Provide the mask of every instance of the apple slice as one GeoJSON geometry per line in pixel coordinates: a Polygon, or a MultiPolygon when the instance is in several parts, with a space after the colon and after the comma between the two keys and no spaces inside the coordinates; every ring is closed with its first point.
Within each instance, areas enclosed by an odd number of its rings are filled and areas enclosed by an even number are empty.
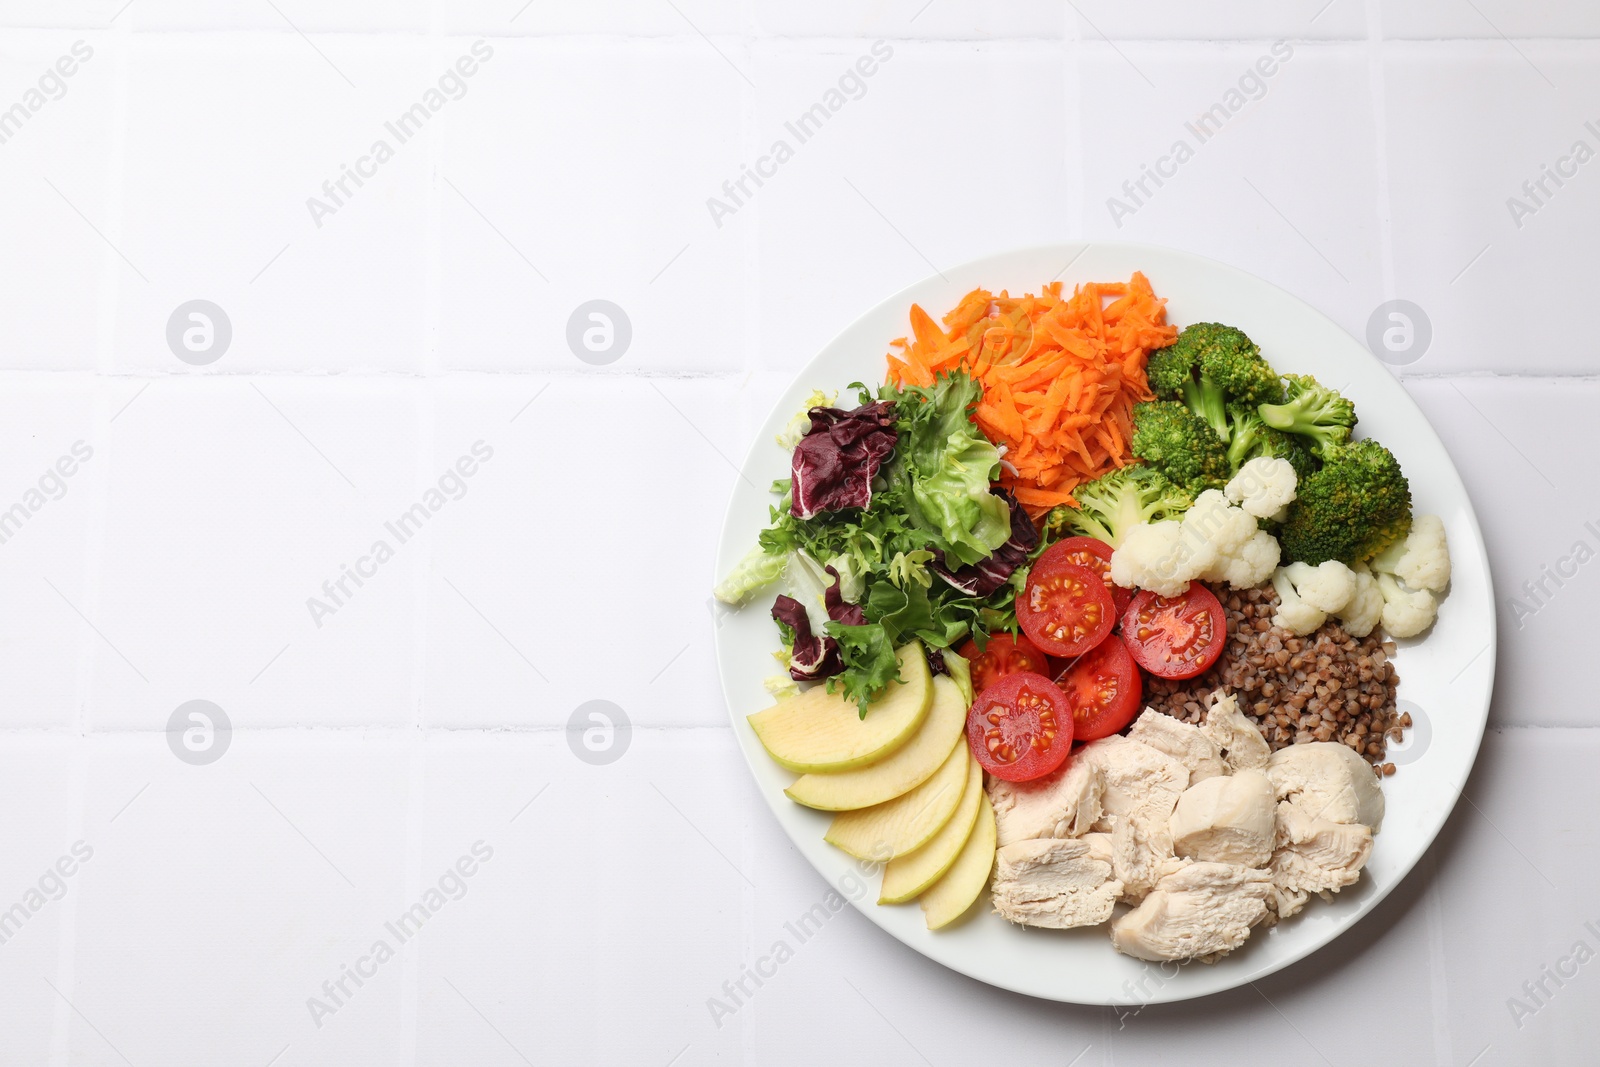
{"type": "Polygon", "coordinates": [[[914,640],[897,650],[899,683],[891,683],[883,695],[869,706],[863,719],[856,705],[841,694],[830,694],[823,683],[747,718],[768,754],[782,766],[801,773],[842,771],[870,763],[889,755],[908,741],[923,723],[932,703],[931,677],[921,643],[914,640]]]}
{"type": "Polygon", "coordinates": [[[938,930],[960,918],[980,896],[988,882],[994,863],[996,847],[996,825],[992,807],[985,793],[980,798],[980,810],[977,821],[960,854],[947,873],[920,897],[928,930],[938,930]]]}
{"type": "Polygon", "coordinates": [[[852,856],[871,861],[886,861],[914,850],[928,842],[955,813],[968,777],[968,765],[972,760],[964,738],[957,742],[933,776],[912,790],[890,801],[868,808],[842,812],[835,816],[824,839],[852,856]]]}
{"type": "Polygon", "coordinates": [[[884,803],[908,792],[931,777],[947,758],[956,742],[963,739],[967,716],[967,704],[958,686],[947,675],[933,677],[933,702],[927,717],[914,737],[887,757],[866,766],[840,772],[806,774],[795,781],[785,792],[793,801],[815,809],[831,811],[853,810],[884,803]]]}
{"type": "Polygon", "coordinates": [[[928,843],[910,853],[892,860],[885,866],[878,904],[900,904],[915,898],[940,879],[956,862],[977,821],[984,792],[982,768],[975,761],[970,761],[968,780],[955,814],[928,843]]]}

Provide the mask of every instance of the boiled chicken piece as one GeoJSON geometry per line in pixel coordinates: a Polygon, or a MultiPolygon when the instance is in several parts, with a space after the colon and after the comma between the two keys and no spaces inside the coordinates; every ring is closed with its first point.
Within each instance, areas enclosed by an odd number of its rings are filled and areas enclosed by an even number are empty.
{"type": "Polygon", "coordinates": [[[1198,727],[1188,724],[1161,712],[1148,708],[1139,716],[1127,736],[1132,740],[1146,744],[1181,762],[1190,771],[1190,784],[1228,773],[1217,744],[1198,727]]]}
{"type": "Polygon", "coordinates": [[[1177,798],[1189,785],[1190,773],[1183,764],[1149,745],[1122,736],[1114,736],[1091,742],[1074,758],[1095,764],[1103,777],[1102,814],[1092,829],[1112,831],[1118,820],[1137,811],[1149,819],[1164,821],[1169,819],[1177,798]]]}
{"type": "Polygon", "coordinates": [[[1169,819],[1148,816],[1139,810],[1117,820],[1109,836],[1113,873],[1122,885],[1121,899],[1131,903],[1140,902],[1171,868],[1175,857],[1169,819]]]}
{"type": "Polygon", "coordinates": [[[1228,771],[1233,774],[1245,769],[1262,769],[1266,767],[1271,753],[1269,747],[1255,723],[1239,709],[1236,697],[1229,694],[1216,697],[1208,709],[1205,721],[1201,729],[1220,750],[1228,771]]]}
{"type": "Polygon", "coordinates": [[[1239,864],[1248,867],[1264,867],[1272,856],[1277,831],[1276,806],[1273,784],[1261,770],[1243,770],[1231,776],[1207,778],[1189,787],[1178,799],[1170,824],[1174,854],[1201,861],[1239,864]]]}
{"type": "Polygon", "coordinates": [[[995,911],[1011,922],[1031,926],[1058,929],[1100,924],[1110,918],[1123,886],[1113,875],[1110,840],[1105,834],[1091,833],[1083,837],[1067,839],[1025,839],[1002,847],[997,851],[996,870],[991,893],[995,911]]]}
{"type": "Polygon", "coordinates": [[[1111,936],[1115,948],[1128,955],[1151,961],[1172,960],[1200,957],[1212,960],[1235,949],[1248,938],[1253,927],[1267,917],[1273,886],[1267,871],[1226,863],[1195,862],[1165,875],[1140,905],[1112,923],[1111,936]]]}
{"type": "Polygon", "coordinates": [[[1277,805],[1276,824],[1277,849],[1273,854],[1269,868],[1276,891],[1276,908],[1279,918],[1287,918],[1298,912],[1312,891],[1326,895],[1356,882],[1372,851],[1373,837],[1371,829],[1360,823],[1339,823],[1309,816],[1297,804],[1286,801],[1277,805]]]}
{"type": "Polygon", "coordinates": [[[1035,781],[1016,783],[993,779],[987,788],[997,823],[998,843],[1001,848],[1014,842],[1030,839],[1075,837],[1086,833],[1101,816],[1102,777],[1098,766],[1080,756],[1071,758],[1062,769],[1035,781]]]}
{"type": "Polygon", "coordinates": [[[1347,746],[1334,742],[1312,742],[1288,746],[1273,754],[1267,766],[1267,773],[1275,788],[1276,798],[1294,803],[1307,817],[1343,824],[1360,823],[1378,833],[1384,814],[1384,799],[1371,765],[1347,746]]]}
{"type": "Polygon", "coordinates": [[[1114,873],[1123,884],[1123,899],[1136,903],[1158,881],[1164,862],[1173,856],[1169,820],[1178,797],[1189,784],[1189,771],[1180,761],[1149,745],[1119,735],[1091,742],[1077,757],[1096,766],[1104,778],[1102,814],[1093,829],[1111,834],[1114,873]]]}

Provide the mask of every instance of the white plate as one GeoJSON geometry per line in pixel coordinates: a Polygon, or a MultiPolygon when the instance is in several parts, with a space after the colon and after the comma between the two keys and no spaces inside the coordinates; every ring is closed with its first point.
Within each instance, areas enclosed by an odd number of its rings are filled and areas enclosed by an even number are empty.
{"type": "Polygon", "coordinates": [[[1410,480],[1416,512],[1443,516],[1454,566],[1452,586],[1434,629],[1422,639],[1403,643],[1395,660],[1401,678],[1399,696],[1418,724],[1393,756],[1400,772],[1384,781],[1388,815],[1362,879],[1327,903],[1313,899],[1301,914],[1269,930],[1258,930],[1245,946],[1216,964],[1149,965],[1114,952],[1104,927],[1061,932],[1017,928],[992,913],[985,898],[957,928],[929,933],[918,905],[877,906],[875,876],[862,893],[857,862],[822,841],[830,816],[792,804],[781,792],[795,777],[766,757],[745,717],[771,704],[761,680],[774,672],[778,636],[768,614],[773,596],[769,590],[720,620],[716,635],[720,675],[734,730],[759,786],[783,828],[810,862],[869,919],[926,957],[983,982],[1045,999],[1084,1004],[1127,1005],[1182,1000],[1257,981],[1325,945],[1373,908],[1411,871],[1449,815],[1471,768],[1484,731],[1495,663],[1495,622],[1488,565],[1478,523],[1456,470],[1438,437],[1399,383],[1364,347],[1321,313],[1267,281],[1202,257],[1153,246],[1095,244],[1050,246],[1005,253],[948,270],[889,298],[846,329],[805,367],[770,414],[745,463],[727,511],[717,562],[719,578],[747,551],[768,519],[770,481],[788,476],[788,455],[773,438],[813,389],[841,390],[841,403],[850,400],[849,381],[881,382],[889,340],[909,334],[908,308],[917,301],[937,319],[975,286],[1021,295],[1058,276],[1069,293],[1076,282],[1126,280],[1135,269],[1145,272],[1175,325],[1215,320],[1241,327],[1281,372],[1312,373],[1356,402],[1362,435],[1378,438],[1396,454],[1410,480]]]}

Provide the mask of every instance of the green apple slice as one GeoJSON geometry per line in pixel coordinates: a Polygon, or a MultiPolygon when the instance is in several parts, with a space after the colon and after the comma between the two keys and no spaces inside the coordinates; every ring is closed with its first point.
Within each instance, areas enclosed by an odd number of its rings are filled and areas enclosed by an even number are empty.
{"type": "Polygon", "coordinates": [[[868,808],[842,812],[835,816],[824,839],[852,856],[871,861],[886,861],[913,851],[929,841],[955,813],[968,777],[968,764],[973,760],[963,741],[953,747],[935,774],[916,788],[890,801],[868,808]]]}
{"type": "Polygon", "coordinates": [[[913,640],[897,651],[900,683],[891,683],[881,698],[870,705],[863,719],[856,705],[842,695],[828,693],[822,684],[747,718],[768,754],[782,766],[801,773],[842,771],[868,764],[889,755],[913,737],[925,719],[933,700],[930,674],[921,643],[913,640]]]}
{"type": "Polygon", "coordinates": [[[980,810],[977,821],[960,854],[948,872],[920,897],[928,930],[938,930],[950,924],[964,915],[982,893],[988,882],[994,863],[996,847],[996,825],[992,807],[986,794],[980,796],[980,810]]]}
{"type": "Polygon", "coordinates": [[[984,792],[982,768],[974,761],[970,761],[966,786],[955,814],[929,842],[912,852],[892,860],[885,866],[878,904],[897,904],[906,902],[920,895],[943,876],[956,862],[977,821],[984,792]]]}
{"type": "Polygon", "coordinates": [[[927,717],[914,737],[888,756],[867,766],[839,772],[805,774],[784,792],[795,802],[818,810],[837,811],[860,809],[887,802],[910,791],[931,777],[945,761],[955,744],[962,740],[967,716],[967,704],[958,687],[948,676],[933,677],[933,702],[927,717]]]}

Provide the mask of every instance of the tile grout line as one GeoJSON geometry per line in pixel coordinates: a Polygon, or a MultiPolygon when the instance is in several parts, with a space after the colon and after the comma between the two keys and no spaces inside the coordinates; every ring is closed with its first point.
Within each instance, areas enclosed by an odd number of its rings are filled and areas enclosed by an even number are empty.
{"type": "MultiPolygon", "coordinates": [[[[752,360],[758,367],[766,363],[766,353],[760,350],[764,333],[760,327],[762,299],[760,257],[766,198],[756,196],[749,205],[750,220],[742,233],[740,255],[749,296],[743,311],[743,330],[752,343],[745,347],[740,362],[740,373],[749,376],[752,360]]],[[[757,159],[761,153],[761,106],[755,90],[740,85],[739,140],[741,159],[757,159]]],[[[754,889],[748,883],[739,885],[739,942],[741,963],[752,958],[755,952],[758,903],[754,889]]],[[[740,1046],[744,1062],[759,1062],[760,1050],[753,1025],[740,1028],[740,1046]]],[[[746,819],[739,835],[741,865],[746,862],[753,829],[746,819]]],[[[747,68],[767,79],[755,62],[757,49],[752,47],[742,53],[747,68]]],[[[734,452],[742,462],[750,446],[750,440],[741,440],[734,452]]],[[[741,433],[740,437],[754,439],[754,434],[741,433]]]]}
{"type": "MultiPolygon", "coordinates": [[[[421,828],[426,810],[427,762],[427,738],[421,730],[411,731],[408,740],[409,749],[405,841],[405,859],[402,874],[405,884],[405,894],[402,902],[420,899],[423,858],[423,832],[421,828]]],[[[400,1029],[401,1063],[416,1063],[421,977],[421,948],[413,948],[402,961],[400,1004],[400,1029]]]]}
{"type": "Polygon", "coordinates": [[[1430,1013],[1432,1017],[1432,1037],[1436,1063],[1440,1067],[1453,1067],[1454,1061],[1449,1025],[1448,969],[1445,954],[1447,943],[1444,931],[1445,909],[1439,885],[1437,858],[1430,847],[1426,855],[1427,881],[1423,904],[1423,918],[1429,957],[1430,1013]]]}
{"type": "MultiPolygon", "coordinates": [[[[75,984],[78,923],[78,899],[82,893],[69,893],[62,903],[59,921],[58,947],[55,976],[61,989],[72,991],[75,984]]],[[[74,799],[77,840],[87,840],[85,828],[88,794],[88,766],[90,754],[86,746],[78,745],[72,761],[70,796],[74,799]]],[[[52,1033],[51,1063],[65,1066],[70,1062],[71,1018],[70,1005],[57,998],[55,1022],[52,1033]]]]}
{"type": "Polygon", "coordinates": [[[1382,12],[1380,0],[1365,0],[1367,35],[1367,79],[1374,138],[1376,199],[1381,280],[1381,290],[1384,301],[1396,298],[1396,276],[1394,263],[1393,214],[1390,166],[1388,156],[1387,96],[1383,54],[1382,12]]]}
{"type": "Polygon", "coordinates": [[[1063,26],[1062,43],[1064,51],[1063,72],[1064,113],[1067,118],[1066,147],[1072,154],[1072,165],[1076,166],[1076,194],[1072,199],[1074,210],[1070,223],[1074,240],[1087,240],[1087,217],[1088,205],[1087,170],[1083,148],[1083,121],[1082,40],[1081,27],[1073,17],[1066,16],[1063,26]]]}
{"type": "MultiPolygon", "coordinates": [[[[323,27],[305,31],[312,36],[378,39],[432,39],[442,41],[484,39],[493,41],[566,42],[603,46],[668,44],[705,48],[705,37],[690,31],[656,32],[537,31],[508,33],[497,23],[443,30],[434,23],[425,28],[384,27],[355,29],[323,27]]],[[[898,36],[861,26],[857,32],[841,34],[803,34],[767,32],[752,28],[706,34],[713,41],[743,45],[770,44],[793,46],[835,45],[882,39],[895,43],[987,47],[1048,46],[1060,38],[1049,29],[1011,36],[972,37],[908,34],[898,36]]],[[[48,25],[0,25],[14,34],[115,33],[138,39],[234,36],[291,37],[300,31],[264,21],[258,26],[133,28],[119,19],[114,26],[56,23],[48,25]]],[[[1363,44],[1363,35],[1296,36],[1283,34],[1216,36],[1136,36],[1112,33],[1105,39],[1120,44],[1162,44],[1206,48],[1218,45],[1258,45],[1281,39],[1297,44],[1338,46],[1363,44]]],[[[1401,44],[1458,45],[1497,44],[1505,39],[1494,35],[1454,35],[1408,36],[1392,39],[1401,44]]],[[[1600,34],[1532,34],[1508,34],[1509,41],[1532,44],[1582,44],[1600,41],[1600,34]]]]}

